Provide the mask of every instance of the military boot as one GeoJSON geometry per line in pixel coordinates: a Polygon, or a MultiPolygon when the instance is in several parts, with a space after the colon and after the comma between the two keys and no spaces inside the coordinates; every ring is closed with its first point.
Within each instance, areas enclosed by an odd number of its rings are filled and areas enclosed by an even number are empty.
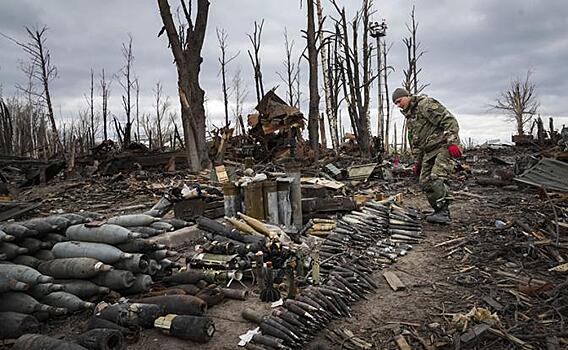
{"type": "Polygon", "coordinates": [[[429,215],[425,218],[427,222],[441,224],[450,224],[451,221],[449,209],[447,204],[445,204],[440,207],[432,214],[429,215]]]}

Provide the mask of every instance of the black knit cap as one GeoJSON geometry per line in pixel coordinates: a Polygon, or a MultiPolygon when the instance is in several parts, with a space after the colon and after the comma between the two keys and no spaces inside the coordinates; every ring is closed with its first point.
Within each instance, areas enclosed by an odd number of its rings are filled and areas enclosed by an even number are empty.
{"type": "Polygon", "coordinates": [[[395,102],[398,98],[408,96],[410,96],[409,92],[406,89],[402,88],[398,88],[396,89],[395,89],[392,95],[392,101],[395,102]]]}

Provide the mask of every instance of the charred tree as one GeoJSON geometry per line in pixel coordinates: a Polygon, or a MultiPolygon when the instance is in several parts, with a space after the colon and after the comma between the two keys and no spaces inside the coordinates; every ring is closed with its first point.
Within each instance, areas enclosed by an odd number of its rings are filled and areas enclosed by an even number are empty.
{"type": "Polygon", "coordinates": [[[307,29],[306,33],[309,68],[309,93],[310,97],[309,102],[308,127],[309,141],[316,160],[319,158],[319,104],[320,98],[318,88],[318,57],[316,43],[316,32],[315,23],[314,0],[307,0],[307,29]]]}
{"type": "Polygon", "coordinates": [[[296,105],[297,100],[296,97],[297,93],[296,88],[296,80],[298,77],[297,71],[298,67],[293,59],[293,49],[295,44],[293,40],[290,43],[288,36],[286,27],[284,32],[285,54],[285,58],[283,62],[284,69],[284,73],[277,72],[277,74],[284,83],[285,83],[287,91],[286,92],[286,96],[288,100],[288,105],[299,107],[299,105],[296,105]]]}
{"type": "Polygon", "coordinates": [[[110,89],[111,81],[106,81],[105,71],[106,70],[102,69],[102,73],[100,79],[100,84],[102,104],[102,109],[103,131],[103,136],[104,140],[108,140],[108,119],[109,117],[108,102],[110,95],[110,89]]]}
{"type": "Polygon", "coordinates": [[[12,146],[14,130],[11,116],[7,106],[4,102],[0,96],[0,150],[0,154],[5,155],[12,155],[12,146]]]}
{"type": "Polygon", "coordinates": [[[181,108],[181,115],[184,131],[185,142],[190,170],[198,171],[209,165],[209,160],[205,138],[206,120],[204,105],[204,92],[200,85],[199,77],[202,60],[201,54],[207,26],[209,6],[209,0],[197,0],[197,13],[194,20],[191,13],[191,2],[187,5],[185,0],[181,0],[184,23],[180,24],[179,33],[171,13],[168,0],[157,0],[161,17],[164,25],[161,32],[166,31],[171,50],[175,61],[178,74],[178,85],[181,108]]]}
{"type": "Polygon", "coordinates": [[[364,0],[363,3],[362,13],[357,13],[351,24],[351,40],[349,36],[348,24],[344,8],[339,8],[335,1],[332,2],[340,16],[339,20],[336,20],[337,24],[336,31],[340,38],[343,64],[341,73],[344,95],[347,105],[352,125],[362,157],[370,157],[370,134],[369,115],[370,85],[374,79],[369,73],[372,49],[368,44],[367,39],[369,35],[369,17],[371,2],[364,0]],[[362,32],[363,38],[362,42],[361,57],[359,55],[359,26],[362,22],[363,27],[362,32]]]}
{"type": "Polygon", "coordinates": [[[418,68],[418,62],[425,52],[420,49],[420,42],[417,41],[418,24],[415,18],[415,6],[413,6],[411,13],[411,23],[406,25],[410,35],[402,40],[405,45],[407,50],[407,60],[408,68],[403,71],[404,77],[403,86],[412,94],[418,94],[424,90],[429,84],[421,84],[418,77],[422,70],[422,68],[418,68]]]}
{"type": "Polygon", "coordinates": [[[537,112],[540,105],[536,95],[536,86],[531,80],[531,72],[528,71],[524,80],[517,78],[511,81],[509,88],[501,93],[493,107],[493,108],[504,111],[509,119],[515,122],[518,135],[525,135],[525,127],[533,118],[537,112]]]}
{"type": "Polygon", "coordinates": [[[232,111],[236,122],[236,126],[235,130],[237,135],[243,135],[247,132],[244,123],[242,113],[243,115],[243,105],[246,98],[248,94],[246,87],[241,76],[241,71],[239,67],[235,73],[232,79],[232,87],[234,99],[234,103],[235,107],[232,111]]]}
{"type": "MultiPolygon", "coordinates": [[[[339,148],[339,141],[337,135],[337,112],[333,113],[332,94],[332,83],[331,70],[333,69],[328,62],[328,45],[324,43],[323,32],[321,29],[318,33],[318,39],[320,43],[320,52],[322,64],[323,87],[324,91],[326,113],[330,130],[330,136],[332,144],[332,148],[337,152],[339,148]]],[[[316,0],[317,11],[317,15],[320,28],[322,27],[324,21],[323,10],[321,4],[321,0],[316,0]]],[[[322,144],[324,144],[324,138],[322,135],[322,144]]],[[[325,127],[320,129],[325,132],[325,127]]]]}
{"type": "Polygon", "coordinates": [[[136,110],[135,114],[136,120],[136,134],[135,138],[137,142],[141,142],[140,126],[139,111],[139,99],[140,89],[139,80],[135,78],[133,85],[135,92],[135,104],[136,110]]]}
{"type": "Polygon", "coordinates": [[[128,43],[122,43],[122,53],[125,63],[120,72],[122,79],[118,80],[123,89],[125,94],[122,97],[122,102],[126,118],[126,123],[123,129],[122,145],[125,149],[131,142],[131,136],[132,122],[131,118],[132,108],[132,100],[131,95],[134,82],[132,76],[132,68],[134,60],[134,56],[132,50],[132,36],[128,35],[129,38],[128,43]]]}
{"type": "Polygon", "coordinates": [[[262,31],[264,23],[264,18],[259,25],[255,20],[254,25],[254,30],[253,34],[247,34],[252,45],[254,53],[249,50],[247,51],[253,67],[255,84],[256,93],[257,99],[257,103],[260,103],[260,101],[264,95],[264,90],[260,59],[259,55],[261,44],[261,39],[262,31]]]}
{"type": "Polygon", "coordinates": [[[41,84],[42,88],[40,92],[23,90],[28,94],[32,94],[37,97],[43,107],[45,107],[47,116],[51,125],[52,134],[51,138],[54,142],[55,148],[62,145],[58,132],[53,110],[50,89],[50,83],[58,77],[57,68],[51,63],[51,56],[46,41],[47,26],[40,28],[31,29],[25,26],[30,42],[23,43],[9,37],[6,37],[22,48],[30,58],[31,62],[31,68],[30,73],[34,79],[41,84]]]}
{"type": "Polygon", "coordinates": [[[227,85],[226,73],[226,69],[227,65],[236,58],[239,54],[239,52],[227,59],[227,41],[228,35],[224,29],[219,29],[217,28],[216,32],[220,50],[222,55],[218,59],[220,66],[220,72],[222,79],[222,86],[224,103],[225,121],[225,126],[228,127],[230,123],[229,118],[229,111],[228,107],[229,101],[228,102],[229,89],[227,85]]]}

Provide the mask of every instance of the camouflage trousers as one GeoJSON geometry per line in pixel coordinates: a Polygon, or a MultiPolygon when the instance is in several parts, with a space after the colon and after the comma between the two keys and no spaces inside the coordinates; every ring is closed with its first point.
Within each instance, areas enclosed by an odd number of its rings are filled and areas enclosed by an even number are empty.
{"type": "Polygon", "coordinates": [[[429,152],[428,157],[424,157],[420,165],[421,169],[419,177],[419,182],[423,191],[425,194],[431,207],[436,211],[447,208],[450,200],[452,199],[448,187],[448,180],[452,173],[454,167],[451,161],[450,155],[447,149],[444,147],[434,152],[429,152]]]}

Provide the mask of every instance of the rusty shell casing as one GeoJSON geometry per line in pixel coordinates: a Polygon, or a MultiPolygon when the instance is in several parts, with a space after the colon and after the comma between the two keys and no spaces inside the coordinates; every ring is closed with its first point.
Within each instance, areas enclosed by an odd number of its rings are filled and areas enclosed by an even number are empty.
{"type": "Polygon", "coordinates": [[[44,303],[51,306],[65,308],[72,312],[74,312],[85,309],[94,308],[95,304],[88,302],[84,301],[76,296],[72,294],[65,292],[59,291],[50,293],[44,296],[41,300],[44,303]]]}
{"type": "Polygon", "coordinates": [[[97,260],[93,258],[77,257],[79,258],[61,258],[43,262],[38,266],[38,270],[43,273],[60,279],[84,279],[91,278],[105,271],[109,271],[113,269],[113,267],[97,260]]]}
{"type": "Polygon", "coordinates": [[[15,343],[12,349],[15,350],[42,350],[46,349],[69,350],[87,350],[87,349],[77,344],[64,341],[58,339],[43,335],[37,334],[25,334],[18,338],[15,343]]]}
{"type": "Polygon", "coordinates": [[[2,324],[2,327],[0,327],[0,339],[15,339],[19,337],[24,334],[31,333],[37,333],[40,329],[40,324],[36,318],[31,315],[14,312],[0,312],[0,324],[2,324]]]}
{"type": "Polygon", "coordinates": [[[200,343],[205,343],[209,341],[215,332],[215,324],[210,318],[202,316],[181,315],[169,314],[155,320],[154,325],[155,327],[163,330],[169,334],[180,339],[189,340],[200,343]]]}
{"type": "Polygon", "coordinates": [[[88,349],[115,350],[126,350],[126,345],[125,340],[123,334],[119,330],[113,329],[92,329],[82,334],[77,338],[76,342],[80,345],[88,349]]]}
{"type": "Polygon", "coordinates": [[[197,297],[189,295],[168,295],[166,296],[160,296],[144,298],[135,300],[136,302],[143,303],[153,304],[161,306],[167,314],[190,315],[201,316],[207,311],[207,303],[201,299],[197,297]]]}
{"type": "Polygon", "coordinates": [[[114,270],[103,272],[94,277],[91,281],[100,286],[108,287],[113,290],[119,290],[129,288],[134,284],[135,278],[134,274],[132,272],[125,270],[120,270],[114,269],[114,270]]]}

